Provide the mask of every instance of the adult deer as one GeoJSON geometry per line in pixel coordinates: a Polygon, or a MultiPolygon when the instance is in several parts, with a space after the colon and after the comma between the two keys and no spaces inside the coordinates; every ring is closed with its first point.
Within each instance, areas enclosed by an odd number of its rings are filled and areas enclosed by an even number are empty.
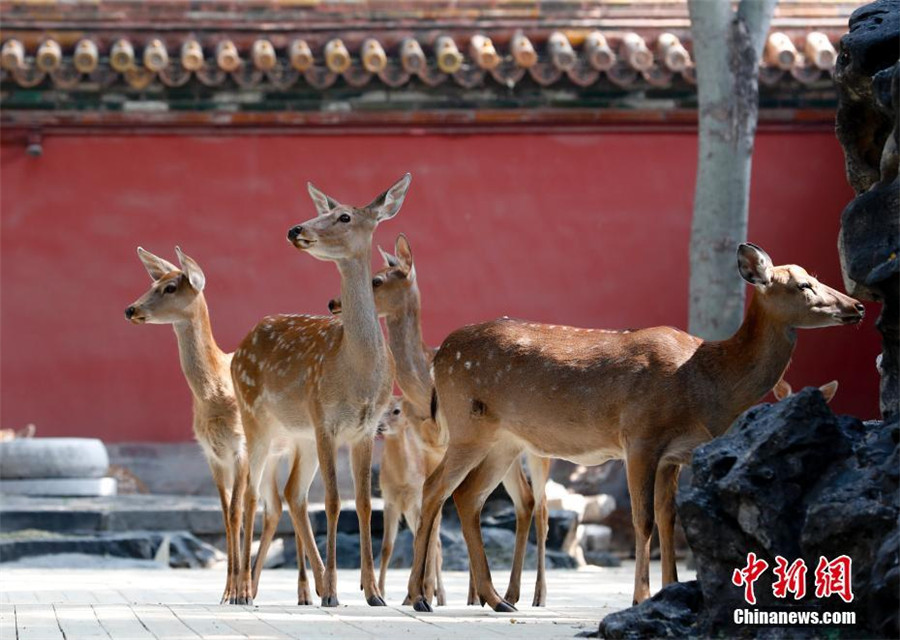
{"type": "Polygon", "coordinates": [[[206,279],[198,263],[176,248],[180,268],[138,246],[138,255],[153,281],[149,290],[125,310],[125,317],[135,324],[172,324],[175,332],[182,370],[192,393],[193,405],[193,431],[210,467],[220,498],[225,528],[227,553],[227,577],[222,602],[227,602],[234,597],[238,579],[241,512],[246,476],[244,461],[244,437],[235,397],[230,370],[232,355],[221,350],[213,337],[208,308],[203,292],[206,279]]]}
{"type": "Polygon", "coordinates": [[[522,450],[591,465],[613,458],[625,458],[636,539],[636,562],[633,598],[636,603],[649,597],[649,546],[655,518],[659,528],[664,585],[677,580],[673,543],[674,499],[679,468],[690,460],[693,448],[725,432],[736,417],[774,387],[788,364],[796,342],[796,329],[859,323],[865,311],[859,302],[824,285],[797,265],[774,266],[765,251],[749,243],[738,248],[739,274],[756,289],[740,329],[729,339],[710,343],[668,326],[628,332],[581,329],[503,319],[462,328],[446,338],[434,360],[437,422],[449,432],[449,447],[439,467],[425,482],[422,519],[416,539],[413,569],[409,581],[409,596],[418,611],[431,610],[421,591],[428,548],[425,544],[441,506],[452,493],[457,504],[479,596],[499,612],[515,610],[493,589],[478,522],[484,500],[522,450]]]}
{"type": "MultiPolygon", "coordinates": [[[[412,178],[407,174],[367,206],[359,208],[342,204],[310,185],[308,189],[319,216],[288,230],[288,240],[298,249],[324,261],[335,262],[341,277],[341,292],[345,305],[341,321],[331,317],[285,315],[265,317],[243,340],[232,361],[232,373],[247,443],[248,484],[244,507],[244,534],[238,602],[252,603],[249,567],[253,522],[261,482],[269,457],[285,443],[295,449],[301,476],[309,480],[320,465],[324,482],[327,523],[327,558],[321,590],[322,606],[337,607],[336,572],[336,533],[340,508],[335,463],[337,446],[350,444],[361,543],[362,587],[369,605],[385,605],[376,583],[371,544],[370,472],[373,440],[378,421],[390,399],[394,369],[377,319],[371,284],[371,242],[376,225],[398,213],[412,178]]],[[[309,482],[304,479],[300,493],[289,498],[305,507],[309,482]]],[[[315,544],[310,532],[302,532],[305,546],[312,548],[315,544]]]]}
{"type": "MultiPolygon", "coordinates": [[[[430,368],[435,352],[424,340],[421,325],[421,298],[411,246],[405,235],[400,234],[395,243],[395,256],[379,249],[385,264],[372,279],[376,309],[386,323],[389,347],[396,365],[396,381],[403,395],[402,414],[414,427],[424,444],[421,448],[410,442],[397,438],[387,442],[383,453],[382,468],[397,469],[410,463],[404,460],[418,453],[422,456],[426,477],[436,469],[446,450],[446,442],[430,415],[433,384],[430,368]]],[[[521,577],[533,511],[537,510],[538,571],[533,606],[544,606],[546,602],[545,558],[548,516],[544,490],[549,473],[549,459],[527,456],[535,493],[519,465],[513,465],[502,481],[515,506],[516,516],[516,542],[509,585],[504,600],[513,603],[519,600],[521,577]]],[[[385,529],[381,559],[380,586],[383,592],[385,571],[391,555],[400,513],[407,514],[399,505],[410,491],[415,491],[419,505],[408,512],[413,517],[406,522],[415,533],[419,518],[422,485],[415,487],[415,468],[409,467],[398,473],[382,475],[381,480],[385,502],[385,529]]],[[[435,533],[425,590],[429,601],[433,588],[439,605],[445,604],[441,576],[439,535],[435,533]]],[[[341,298],[328,302],[333,314],[341,314],[341,298]]],[[[477,598],[471,574],[468,604],[474,604],[477,598]]]]}

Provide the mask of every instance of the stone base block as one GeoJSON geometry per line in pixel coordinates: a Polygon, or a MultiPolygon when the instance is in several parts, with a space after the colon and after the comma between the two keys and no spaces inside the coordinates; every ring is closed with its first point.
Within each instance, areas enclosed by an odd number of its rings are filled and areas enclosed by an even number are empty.
{"type": "Polygon", "coordinates": [[[0,494],[7,494],[37,496],[114,496],[117,492],[117,484],[116,479],[109,477],[101,478],[61,478],[10,480],[0,480],[0,494]]]}

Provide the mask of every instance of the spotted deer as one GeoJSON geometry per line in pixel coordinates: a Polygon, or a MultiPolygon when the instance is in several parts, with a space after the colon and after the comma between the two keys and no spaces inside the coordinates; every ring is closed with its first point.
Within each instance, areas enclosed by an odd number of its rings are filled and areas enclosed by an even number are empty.
{"type": "MultiPolygon", "coordinates": [[[[318,259],[335,263],[339,272],[344,310],[341,318],[298,315],[267,316],[243,339],[232,361],[232,374],[246,438],[249,479],[244,503],[244,530],[238,603],[251,603],[250,547],[261,482],[270,458],[284,445],[294,449],[302,478],[301,490],[288,501],[305,509],[309,482],[320,465],[324,482],[327,523],[327,552],[322,583],[316,586],[323,606],[337,607],[336,538],[340,503],[336,475],[336,450],[345,443],[350,446],[360,532],[362,588],[370,606],[385,606],[376,582],[371,543],[370,472],[373,440],[378,421],[390,399],[394,368],[377,318],[371,284],[371,243],[376,225],[398,214],[412,178],[407,174],[364,208],[344,205],[308,184],[308,189],[319,216],[288,230],[288,241],[296,248],[318,259]]],[[[301,531],[305,547],[312,549],[316,545],[309,530],[301,531]]]]}
{"type": "Polygon", "coordinates": [[[206,278],[198,263],[175,247],[180,268],[138,246],[137,254],[153,281],[150,289],[125,310],[125,317],[134,324],[172,324],[176,336],[182,370],[192,393],[194,434],[206,458],[219,494],[224,522],[227,552],[227,577],[222,604],[234,598],[238,578],[241,513],[246,476],[244,461],[244,436],[234,392],[230,370],[232,354],[221,351],[213,336],[207,304],[203,293],[206,278]]]}
{"type": "Polygon", "coordinates": [[[739,274],[756,289],[739,330],[725,341],[708,342],[671,327],[659,327],[630,332],[583,329],[505,319],[465,327],[447,336],[434,359],[436,420],[449,434],[449,446],[440,466],[426,481],[408,593],[417,611],[432,610],[423,595],[422,584],[428,553],[427,540],[443,503],[452,494],[458,507],[479,596],[497,611],[515,610],[495,592],[483,548],[479,520],[485,499],[523,450],[593,466],[613,458],[624,458],[636,537],[636,561],[633,600],[638,603],[649,597],[649,546],[655,520],[659,528],[664,585],[677,581],[673,543],[674,497],[680,465],[689,462],[694,447],[724,433],[735,418],[770,390],[782,376],[794,349],[797,329],[860,323],[865,311],[859,302],[821,283],[797,265],[774,266],[763,249],[748,243],[738,247],[739,274]]]}
{"type": "MultiPolygon", "coordinates": [[[[384,448],[382,468],[395,469],[404,464],[404,459],[418,452],[424,458],[425,478],[436,469],[446,449],[446,444],[430,414],[430,407],[433,384],[430,372],[434,351],[424,340],[421,325],[421,298],[411,246],[405,235],[400,234],[395,243],[395,256],[378,248],[384,261],[384,267],[376,273],[372,281],[376,308],[380,317],[385,318],[389,347],[396,364],[397,383],[403,393],[402,414],[418,433],[424,446],[420,447],[408,442],[410,436],[404,431],[405,439],[394,441],[384,448]]],[[[544,606],[546,602],[545,553],[549,517],[544,493],[550,460],[528,455],[528,463],[535,489],[534,495],[519,464],[512,466],[503,480],[504,487],[514,502],[516,513],[516,543],[510,581],[504,600],[514,603],[519,599],[521,578],[533,510],[537,510],[538,571],[533,606],[544,606]]],[[[380,587],[383,591],[385,570],[390,558],[400,514],[407,512],[393,504],[393,497],[405,496],[417,480],[412,469],[406,469],[404,474],[381,476],[385,507],[385,530],[381,560],[380,587]]],[[[438,605],[445,604],[441,576],[439,535],[435,532],[432,542],[434,551],[425,587],[428,597],[434,591],[438,605]]],[[[341,314],[341,298],[336,298],[328,303],[333,314],[341,314]]],[[[407,523],[415,533],[420,508],[411,511],[414,520],[407,519],[407,523]]],[[[468,604],[475,604],[477,596],[474,590],[474,581],[470,580],[468,604]]],[[[420,503],[422,483],[416,488],[420,503]]]]}

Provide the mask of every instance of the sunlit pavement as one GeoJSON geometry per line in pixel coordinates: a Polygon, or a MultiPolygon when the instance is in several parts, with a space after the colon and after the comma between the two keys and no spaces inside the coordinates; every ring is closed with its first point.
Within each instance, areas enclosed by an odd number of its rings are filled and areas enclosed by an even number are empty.
{"type": "MultiPolygon", "coordinates": [[[[444,573],[449,605],[424,615],[402,606],[408,570],[390,570],[387,582],[387,607],[368,607],[360,590],[358,570],[339,570],[338,586],[341,605],[336,608],[296,607],[296,570],[268,570],[263,573],[259,596],[254,606],[217,606],[224,582],[224,570],[11,568],[10,564],[0,566],[0,638],[23,640],[138,639],[238,639],[393,638],[431,639],[436,638],[570,638],[582,631],[595,629],[601,617],[630,605],[633,585],[633,562],[626,562],[619,568],[591,567],[576,571],[555,570],[548,573],[548,608],[531,608],[535,572],[525,572],[518,613],[498,614],[486,608],[465,606],[468,575],[459,571],[444,573]]],[[[660,583],[659,563],[651,564],[651,586],[657,591],[660,583]]],[[[505,592],[507,573],[498,571],[494,575],[499,592],[505,592]]],[[[694,573],[679,566],[681,580],[693,579],[694,573]]]]}

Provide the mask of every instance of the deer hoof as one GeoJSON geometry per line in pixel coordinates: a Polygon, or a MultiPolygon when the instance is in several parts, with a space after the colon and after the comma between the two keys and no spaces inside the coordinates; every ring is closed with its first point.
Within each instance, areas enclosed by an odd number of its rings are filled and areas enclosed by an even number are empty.
{"type": "Polygon", "coordinates": [[[505,601],[501,601],[496,604],[493,608],[495,612],[510,613],[517,611],[516,607],[509,603],[505,601]]]}
{"type": "Polygon", "coordinates": [[[312,598],[306,597],[304,598],[298,598],[298,605],[301,606],[311,606],[313,603],[311,599],[312,598]]]}
{"type": "Polygon", "coordinates": [[[379,595],[374,595],[367,598],[367,603],[371,606],[379,606],[377,607],[387,606],[385,602],[379,595]]]}
{"type": "Polygon", "coordinates": [[[413,607],[415,611],[424,612],[434,612],[430,604],[421,597],[414,602],[413,607]]]}
{"type": "Polygon", "coordinates": [[[535,597],[532,604],[533,607],[545,607],[546,605],[545,601],[541,598],[537,597],[535,597]]]}
{"type": "Polygon", "coordinates": [[[252,605],[253,601],[252,597],[248,596],[238,596],[234,599],[233,604],[240,605],[252,605]]]}
{"type": "Polygon", "coordinates": [[[338,598],[335,594],[330,596],[326,596],[322,597],[321,606],[324,607],[335,607],[339,606],[338,598]]]}
{"type": "Polygon", "coordinates": [[[519,598],[519,594],[517,593],[514,594],[510,592],[507,592],[503,599],[507,602],[514,605],[518,602],[519,598]]]}
{"type": "Polygon", "coordinates": [[[407,595],[405,599],[403,600],[402,605],[403,606],[408,606],[412,604],[411,598],[407,595]]]}

